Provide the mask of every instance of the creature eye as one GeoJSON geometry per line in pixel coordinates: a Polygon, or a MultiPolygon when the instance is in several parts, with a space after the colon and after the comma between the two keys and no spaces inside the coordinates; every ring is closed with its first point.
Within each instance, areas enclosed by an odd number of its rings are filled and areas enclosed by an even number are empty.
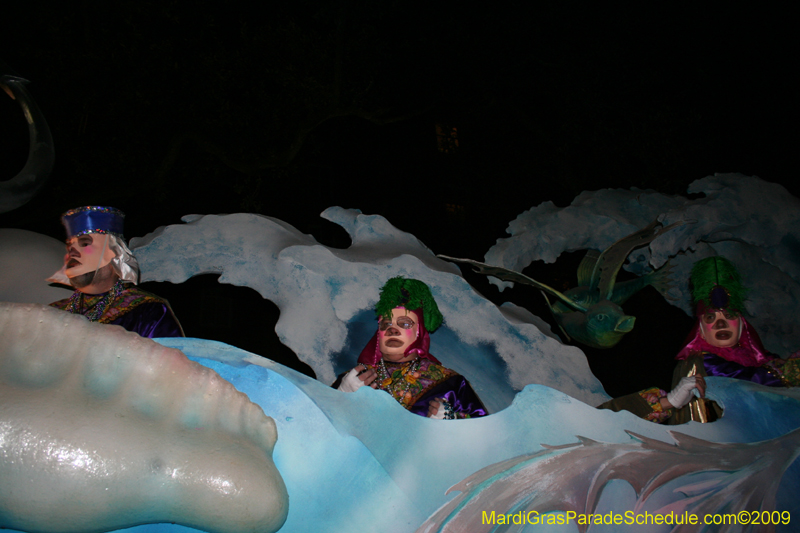
{"type": "Polygon", "coordinates": [[[595,316],[596,320],[601,322],[605,320],[606,316],[605,314],[599,314],[595,316]]]}
{"type": "Polygon", "coordinates": [[[707,313],[703,315],[703,320],[706,324],[710,324],[714,322],[716,318],[716,314],[714,313],[707,313]]]}
{"type": "Polygon", "coordinates": [[[727,320],[734,320],[738,318],[738,314],[730,311],[725,311],[724,315],[727,320]]]}

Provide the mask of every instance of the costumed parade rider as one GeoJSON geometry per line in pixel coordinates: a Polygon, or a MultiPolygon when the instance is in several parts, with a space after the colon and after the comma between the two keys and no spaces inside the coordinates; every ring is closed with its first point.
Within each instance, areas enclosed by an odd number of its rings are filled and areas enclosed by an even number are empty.
{"type": "Polygon", "coordinates": [[[445,367],[429,352],[430,340],[429,332],[435,331],[442,322],[443,318],[427,285],[421,281],[397,277],[391,279],[383,286],[376,308],[378,319],[378,330],[360,354],[357,366],[339,377],[332,386],[343,392],[353,392],[361,387],[366,386],[386,391],[405,408],[418,415],[438,419],[471,418],[485,416],[488,412],[466,379],[454,371],[445,367]]]}
{"type": "Polygon", "coordinates": [[[70,286],[76,289],[71,297],[49,304],[54,307],[71,313],[83,315],[90,321],[121,326],[144,337],[183,337],[183,331],[166,300],[133,286],[138,282],[139,273],[138,262],[123,240],[123,228],[124,214],[115,208],[99,206],[85,206],[68,211],[61,216],[67,234],[64,266],[46,281],[70,286]]]}
{"type": "Polygon", "coordinates": [[[800,351],[786,360],[768,352],[764,347],[757,333],[743,315],[746,290],[734,265],[726,258],[715,256],[698,261],[693,267],[690,279],[696,320],[683,348],[676,357],[678,362],[673,375],[673,390],[668,393],[656,387],[609,401],[598,407],[616,411],[627,410],[648,420],[670,424],[681,424],[693,420],[700,422],[710,422],[722,417],[722,410],[716,402],[705,399],[705,376],[717,376],[748,380],[763,385],[776,387],[800,385],[800,351]]]}

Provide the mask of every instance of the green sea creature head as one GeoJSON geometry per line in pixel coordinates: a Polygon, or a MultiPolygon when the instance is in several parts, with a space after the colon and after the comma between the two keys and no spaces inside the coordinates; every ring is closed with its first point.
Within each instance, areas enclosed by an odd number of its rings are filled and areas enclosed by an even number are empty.
{"type": "MultiPolygon", "coordinates": [[[[582,327],[578,328],[578,324],[570,324],[571,328],[568,330],[578,341],[591,347],[603,349],[613,347],[621,340],[624,335],[634,329],[635,317],[624,314],[622,308],[610,301],[605,300],[591,306],[585,314],[579,313],[571,313],[577,318],[582,318],[583,322],[582,327]]],[[[565,319],[565,325],[569,322],[565,319]]]]}

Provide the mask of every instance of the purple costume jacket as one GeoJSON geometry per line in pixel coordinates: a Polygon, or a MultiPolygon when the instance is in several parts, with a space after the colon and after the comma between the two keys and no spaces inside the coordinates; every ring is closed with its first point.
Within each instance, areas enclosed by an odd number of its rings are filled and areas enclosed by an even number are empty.
{"type": "Polygon", "coordinates": [[[731,378],[747,380],[767,386],[778,387],[785,386],[779,375],[777,375],[771,366],[744,366],[736,362],[727,360],[719,356],[709,352],[702,352],[703,362],[707,375],[712,376],[730,377],[731,378]]]}
{"type": "Polygon", "coordinates": [[[688,359],[693,356],[702,356],[704,369],[707,375],[733,378],[747,380],[767,386],[791,386],[795,384],[782,378],[783,374],[780,368],[784,363],[781,359],[767,351],[764,347],[757,333],[744,317],[740,317],[742,324],[741,334],[736,346],[724,348],[714,346],[705,341],[700,333],[699,322],[696,322],[688,337],[685,346],[675,358],[680,361],[688,359]]]}
{"type": "MultiPolygon", "coordinates": [[[[731,347],[720,347],[714,346],[705,341],[697,321],[687,338],[684,348],[677,355],[678,364],[673,374],[672,386],[676,387],[681,378],[692,375],[726,377],[745,380],[771,387],[800,386],[800,359],[797,353],[786,361],[768,352],[764,347],[757,333],[744,317],[740,317],[742,328],[738,344],[731,347]]],[[[626,410],[648,420],[670,424],[683,424],[692,419],[690,406],[675,410],[662,411],[658,401],[667,392],[654,389],[647,390],[614,399],[598,407],[617,411],[626,410]]],[[[722,415],[722,409],[714,401],[706,400],[708,421],[716,420],[722,415]]]]}
{"type": "MultiPolygon", "coordinates": [[[[406,355],[415,354],[417,358],[403,363],[384,362],[379,348],[377,331],[362,351],[358,359],[358,363],[377,370],[379,378],[374,382],[378,389],[388,392],[405,408],[418,415],[427,417],[430,401],[441,398],[448,402],[452,407],[456,418],[470,418],[486,416],[488,412],[478,396],[464,377],[452,370],[444,367],[430,352],[430,335],[426,327],[424,314],[422,308],[412,309],[418,319],[418,338],[405,350],[406,355]],[[382,374],[385,366],[386,373],[382,374]]],[[[331,387],[338,388],[345,374],[341,374],[331,387]]]]}
{"type": "MultiPolygon", "coordinates": [[[[489,413],[469,383],[463,376],[428,359],[420,359],[418,363],[414,361],[403,363],[384,362],[389,377],[381,382],[380,378],[375,382],[379,390],[384,390],[390,394],[404,407],[415,414],[427,417],[430,401],[441,398],[447,401],[453,408],[456,418],[472,418],[485,416],[489,413]]],[[[332,386],[337,389],[345,374],[341,374],[332,386]]],[[[367,365],[378,370],[378,366],[367,365]]]]}
{"type": "MultiPolygon", "coordinates": [[[[97,322],[121,326],[127,330],[148,338],[167,337],[183,337],[183,331],[166,300],[133,286],[127,286],[117,298],[113,300],[97,322]]],[[[79,295],[80,305],[77,314],[87,315],[102,298],[105,294],[94,295],[79,295]]],[[[49,304],[53,307],[63,310],[68,310],[71,297],[49,304]]]]}

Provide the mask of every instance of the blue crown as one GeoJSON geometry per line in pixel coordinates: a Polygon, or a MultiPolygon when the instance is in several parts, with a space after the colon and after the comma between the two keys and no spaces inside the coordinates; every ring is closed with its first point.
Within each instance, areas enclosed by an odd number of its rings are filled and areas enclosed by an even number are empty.
{"type": "Polygon", "coordinates": [[[91,233],[110,234],[122,237],[123,231],[124,213],[115,208],[100,206],[85,206],[74,209],[68,211],[62,215],[62,222],[65,226],[68,238],[91,233]]]}

